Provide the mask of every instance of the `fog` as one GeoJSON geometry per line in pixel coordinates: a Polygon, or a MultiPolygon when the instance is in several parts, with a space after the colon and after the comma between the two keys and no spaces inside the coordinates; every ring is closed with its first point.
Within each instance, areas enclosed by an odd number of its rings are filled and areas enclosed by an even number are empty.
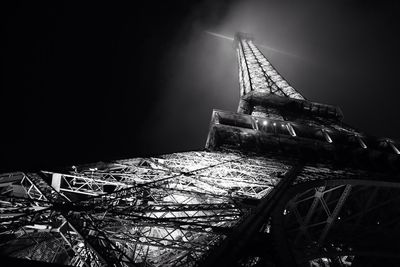
{"type": "Polygon", "coordinates": [[[85,4],[77,5],[67,2],[40,5],[24,3],[14,4],[2,9],[5,13],[3,27],[4,45],[2,70],[3,82],[1,119],[7,136],[1,140],[3,164],[1,169],[8,170],[34,168],[108,160],[196,149],[204,149],[212,108],[235,111],[239,100],[237,65],[232,42],[206,33],[207,31],[231,37],[238,31],[252,33],[260,49],[285,79],[308,100],[341,106],[346,122],[372,135],[398,138],[400,134],[398,119],[397,63],[400,58],[397,39],[399,8],[392,2],[346,1],[178,1],[164,4],[98,5],[85,4]]]}

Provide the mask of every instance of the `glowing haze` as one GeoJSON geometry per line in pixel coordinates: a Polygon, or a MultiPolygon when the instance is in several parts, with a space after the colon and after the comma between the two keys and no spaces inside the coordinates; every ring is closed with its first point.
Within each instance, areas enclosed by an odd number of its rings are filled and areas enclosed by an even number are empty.
{"type": "MultiPolygon", "coordinates": [[[[299,58],[299,56],[297,55],[292,54],[275,48],[261,44],[260,44],[256,42],[255,45],[259,48],[263,48],[269,51],[270,51],[293,57],[299,58]]],[[[224,35],[216,33],[209,31],[205,31],[205,33],[209,34],[216,37],[231,41],[235,40],[233,39],[235,38],[224,35]]]]}
{"type": "Polygon", "coordinates": [[[204,148],[212,109],[236,111],[239,98],[237,58],[231,42],[236,31],[252,34],[258,47],[276,69],[292,86],[309,100],[341,106],[346,122],[376,136],[400,137],[397,73],[400,56],[398,32],[398,19],[400,12],[394,1],[326,1],[222,0],[186,0],[155,3],[151,1],[106,4],[83,2],[78,5],[70,1],[53,1],[49,4],[29,1],[20,4],[10,3],[4,7],[4,46],[2,57],[2,82],[0,116],[4,137],[0,143],[3,159],[0,169],[21,170],[28,166],[69,165],[110,159],[125,158],[204,148]]]}

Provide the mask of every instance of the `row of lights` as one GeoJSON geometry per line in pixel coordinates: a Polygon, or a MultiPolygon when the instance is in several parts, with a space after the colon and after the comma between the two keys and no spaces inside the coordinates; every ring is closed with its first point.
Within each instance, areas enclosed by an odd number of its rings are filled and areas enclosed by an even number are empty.
{"type": "MultiPolygon", "coordinates": [[[[281,127],[283,128],[287,127],[286,128],[291,136],[296,137],[297,135],[294,129],[290,123],[284,124],[282,122],[281,127]]],[[[268,122],[267,120],[263,120],[262,123],[262,124],[265,128],[268,124],[268,122]]],[[[258,121],[257,119],[255,120],[256,124],[256,128],[258,131],[258,121]]],[[[274,122],[272,124],[275,128],[277,124],[278,123],[274,122]]]]}
{"type": "MultiPolygon", "coordinates": [[[[292,137],[296,137],[297,135],[292,125],[289,123],[283,124],[284,123],[281,124],[282,128],[286,128],[292,137]]],[[[322,128],[321,130],[323,135],[325,139],[328,143],[333,143],[333,141],[331,137],[326,129],[322,128]]],[[[363,149],[367,149],[368,148],[366,144],[358,133],[356,133],[355,136],[359,144],[363,149]]],[[[386,140],[387,143],[392,149],[396,154],[400,154],[400,150],[389,140],[386,140]]],[[[268,124],[268,120],[264,120],[263,119],[262,124],[265,128],[268,124]]],[[[277,123],[273,121],[272,125],[276,128],[277,123]]],[[[258,121],[257,119],[255,120],[256,124],[256,128],[258,131],[258,127],[257,125],[258,121]]]]}
{"type": "MultiPolygon", "coordinates": [[[[295,130],[291,124],[292,123],[281,123],[281,127],[284,128],[286,127],[287,130],[292,137],[296,137],[297,135],[295,130]]],[[[382,141],[391,148],[395,154],[400,155],[400,150],[395,146],[394,142],[389,139],[386,139],[382,141]]],[[[359,144],[363,149],[367,149],[368,147],[362,138],[360,134],[356,133],[354,133],[354,137],[355,137],[359,144]]],[[[323,128],[322,127],[321,131],[325,139],[328,143],[333,143],[333,141],[330,135],[329,134],[327,129],[323,128]]],[[[254,129],[259,130],[258,124],[260,120],[256,119],[252,122],[254,122],[253,127],[254,129]]],[[[268,126],[269,122],[269,121],[265,119],[264,118],[260,124],[264,127],[268,126]]],[[[272,124],[274,128],[277,126],[277,122],[273,122],[272,124]]]]}

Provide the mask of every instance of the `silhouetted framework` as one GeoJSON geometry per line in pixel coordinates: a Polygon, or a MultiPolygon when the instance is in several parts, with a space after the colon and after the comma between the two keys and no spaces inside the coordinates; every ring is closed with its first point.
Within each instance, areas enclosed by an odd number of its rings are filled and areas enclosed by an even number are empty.
{"type": "Polygon", "coordinates": [[[205,150],[174,153],[166,155],[76,166],[68,170],[41,171],[33,173],[16,172],[0,175],[0,254],[7,257],[76,266],[372,266],[392,265],[399,262],[400,248],[396,241],[400,238],[400,222],[399,143],[387,138],[377,138],[364,134],[342,122],[343,115],[338,107],[309,101],[286,82],[259,50],[249,34],[238,33],[235,38],[239,70],[240,101],[237,113],[218,110],[213,111],[205,150]]]}

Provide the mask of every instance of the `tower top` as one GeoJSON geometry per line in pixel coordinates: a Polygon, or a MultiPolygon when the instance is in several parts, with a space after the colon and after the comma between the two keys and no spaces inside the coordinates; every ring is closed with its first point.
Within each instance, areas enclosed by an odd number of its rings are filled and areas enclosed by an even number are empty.
{"type": "MultiPolygon", "coordinates": [[[[234,39],[238,62],[239,70],[239,77],[240,95],[242,99],[247,98],[251,98],[255,94],[259,95],[264,95],[263,99],[270,96],[281,98],[290,99],[305,100],[305,98],[288,83],[275,69],[254,43],[254,38],[252,34],[237,32],[234,39]]],[[[270,113],[272,112],[263,111],[261,113],[270,113]]]]}
{"type": "Polygon", "coordinates": [[[241,32],[237,32],[234,37],[234,41],[236,46],[240,40],[243,40],[254,41],[254,37],[253,34],[241,32]]]}

